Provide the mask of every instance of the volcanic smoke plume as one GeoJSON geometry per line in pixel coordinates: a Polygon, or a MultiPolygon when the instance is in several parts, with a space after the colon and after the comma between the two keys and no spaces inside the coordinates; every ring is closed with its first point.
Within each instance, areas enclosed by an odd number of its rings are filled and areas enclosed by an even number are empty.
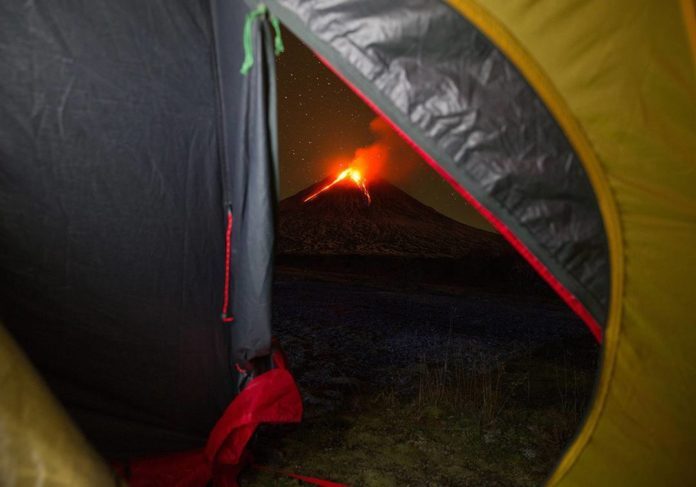
{"type": "Polygon", "coordinates": [[[368,181],[374,177],[384,177],[393,183],[403,183],[418,165],[422,163],[420,157],[391,127],[382,117],[375,117],[370,124],[370,129],[375,137],[375,142],[364,147],[359,148],[355,151],[352,164],[360,170],[368,181]]]}
{"type": "Polygon", "coordinates": [[[368,206],[372,200],[368,187],[368,182],[378,178],[388,171],[391,180],[399,179],[399,175],[405,175],[417,160],[411,151],[402,149],[407,148],[403,141],[382,118],[376,117],[370,124],[370,129],[375,136],[377,140],[367,146],[356,149],[352,158],[349,163],[347,168],[343,169],[332,179],[304,198],[303,203],[310,202],[342,181],[351,182],[361,190],[368,206]],[[398,153],[400,157],[398,166],[389,164],[394,153],[398,153]]]}

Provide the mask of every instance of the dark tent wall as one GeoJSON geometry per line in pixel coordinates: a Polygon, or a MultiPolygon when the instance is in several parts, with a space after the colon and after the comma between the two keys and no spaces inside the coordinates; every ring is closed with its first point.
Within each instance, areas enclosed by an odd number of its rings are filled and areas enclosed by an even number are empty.
{"type": "Polygon", "coordinates": [[[436,0],[410,0],[406,2],[383,0],[352,1],[270,0],[266,4],[290,30],[319,54],[331,67],[412,140],[457,185],[465,190],[500,222],[520,243],[538,269],[545,270],[545,277],[561,285],[555,287],[584,319],[599,339],[607,317],[610,288],[608,246],[597,199],[582,163],[560,126],[539,97],[516,68],[489,39],[464,17],[444,2],[436,0]]]}
{"type": "MultiPolygon", "coordinates": [[[[107,456],[132,456],[199,447],[237,390],[234,364],[268,352],[270,332],[268,316],[274,194],[272,141],[265,135],[272,105],[267,103],[271,60],[259,59],[247,78],[238,74],[243,55],[241,33],[248,7],[241,2],[137,1],[4,2],[0,7],[0,312],[3,321],[93,443],[107,456]],[[228,209],[235,212],[229,290],[235,322],[221,321],[225,275],[225,238],[228,209]],[[225,48],[219,52],[216,47],[221,38],[225,48]]],[[[261,54],[263,37],[258,26],[251,34],[261,54]]]]}

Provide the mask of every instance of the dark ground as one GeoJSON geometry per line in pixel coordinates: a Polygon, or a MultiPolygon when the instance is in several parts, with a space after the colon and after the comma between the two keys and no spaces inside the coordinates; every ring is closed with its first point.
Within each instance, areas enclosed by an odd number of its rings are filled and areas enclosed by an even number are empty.
{"type": "MultiPolygon", "coordinates": [[[[275,467],[356,485],[453,485],[541,485],[579,425],[592,392],[599,348],[585,326],[563,303],[546,295],[537,297],[502,294],[472,289],[408,289],[395,285],[376,285],[283,272],[277,278],[274,296],[274,333],[280,339],[304,398],[305,416],[300,426],[263,428],[254,446],[259,461],[275,467]]],[[[297,485],[293,481],[265,474],[249,473],[243,485],[297,485]]]]}

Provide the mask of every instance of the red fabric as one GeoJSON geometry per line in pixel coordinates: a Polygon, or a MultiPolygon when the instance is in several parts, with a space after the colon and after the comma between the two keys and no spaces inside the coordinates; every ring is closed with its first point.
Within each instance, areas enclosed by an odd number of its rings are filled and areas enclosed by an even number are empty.
{"type": "Polygon", "coordinates": [[[273,352],[272,356],[273,362],[276,368],[283,369],[288,369],[287,359],[283,351],[277,338],[272,337],[272,348],[273,352]]]}
{"type": "Polygon", "coordinates": [[[204,451],[207,459],[210,463],[230,465],[239,463],[246,444],[257,426],[261,423],[275,423],[300,422],[302,414],[302,408],[300,395],[290,373],[285,369],[278,368],[266,372],[252,380],[246,388],[232,402],[218,422],[211,433],[204,451]]]}
{"type": "Polygon", "coordinates": [[[277,368],[264,373],[253,379],[248,385],[229,405],[213,429],[204,450],[165,455],[158,457],[135,460],[125,465],[115,465],[116,470],[127,479],[131,487],[204,487],[212,480],[214,487],[237,487],[237,476],[250,460],[246,450],[246,446],[257,426],[262,423],[276,423],[299,422],[302,416],[302,404],[300,394],[290,372],[284,367],[285,361],[279,351],[273,354],[277,368]]]}
{"type": "Polygon", "coordinates": [[[320,487],[348,487],[347,484],[343,484],[321,479],[297,474],[283,470],[277,470],[269,467],[256,464],[253,464],[252,467],[257,470],[266,471],[276,474],[303,481],[303,482],[319,486],[320,487]]]}
{"type": "Polygon", "coordinates": [[[601,327],[587,309],[551,272],[502,221],[481,204],[447,172],[427,153],[420,147],[372,101],[366,96],[341,73],[336,69],[324,58],[315,52],[318,59],[338,77],[377,114],[390,124],[393,129],[432,167],[491,223],[529,263],[549,284],[576,314],[584,321],[599,343],[603,342],[603,333],[601,327]]]}
{"type": "Polygon", "coordinates": [[[210,470],[202,451],[186,452],[151,458],[141,459],[130,462],[127,466],[116,464],[115,469],[123,477],[127,479],[130,487],[159,487],[163,486],[182,487],[205,486],[210,479],[210,470]]]}

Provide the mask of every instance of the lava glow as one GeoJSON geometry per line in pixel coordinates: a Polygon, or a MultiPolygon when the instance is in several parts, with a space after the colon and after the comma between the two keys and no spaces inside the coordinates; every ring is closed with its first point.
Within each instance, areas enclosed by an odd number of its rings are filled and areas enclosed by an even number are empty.
{"type": "Polygon", "coordinates": [[[340,182],[348,178],[351,180],[360,188],[367,200],[368,204],[371,204],[371,197],[366,185],[366,180],[361,171],[357,168],[349,167],[341,172],[334,180],[306,198],[304,200],[304,204],[314,199],[322,193],[328,190],[340,182]]]}

